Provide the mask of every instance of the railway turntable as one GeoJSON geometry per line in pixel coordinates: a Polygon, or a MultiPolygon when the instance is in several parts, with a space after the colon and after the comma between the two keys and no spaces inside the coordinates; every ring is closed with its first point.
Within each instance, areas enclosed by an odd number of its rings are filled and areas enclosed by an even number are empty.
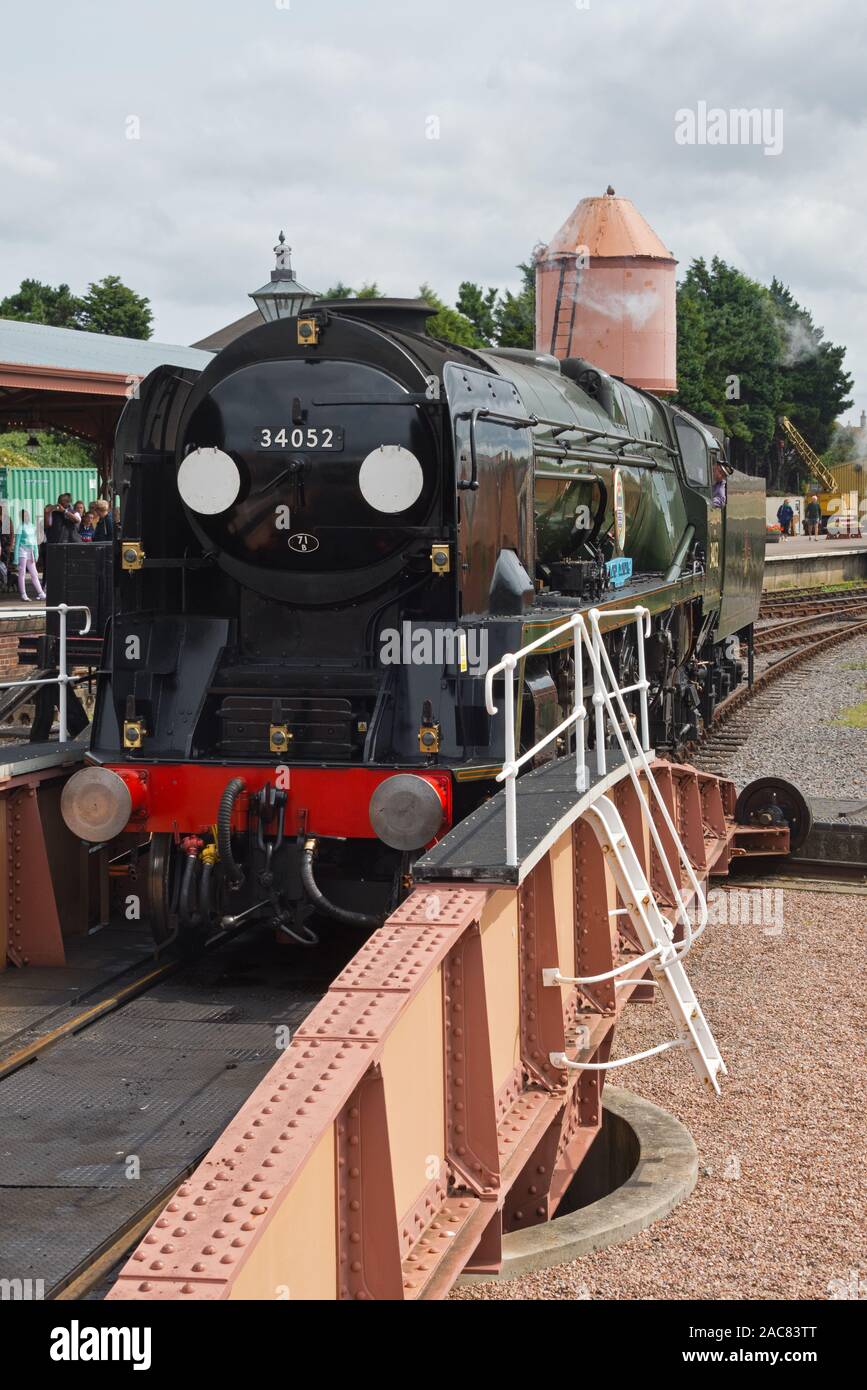
{"type": "MultiPolygon", "coordinates": [[[[597,729],[614,735],[615,753],[599,738],[591,765],[584,764],[584,705],[578,701],[567,723],[577,729],[575,758],[557,760],[519,778],[520,764],[538,756],[538,746],[508,758],[501,775],[507,786],[417,861],[412,891],[343,969],[200,1166],[179,1188],[119,1274],[109,1299],[407,1299],[443,1297],[462,1271],[496,1271],[504,1235],[552,1217],[600,1128],[602,1090],[606,1074],[636,1058],[611,1058],[617,1020],[625,1006],[659,988],[671,1012],[674,1035],[641,1055],[681,1048],[711,1095],[726,1069],[682,964],[707,922],[705,885],[737,856],[786,852],[789,832],[783,820],[757,816],[748,826],[736,823],[734,784],[655,757],[647,745],[646,709],[638,728],[624,716],[624,698],[601,646],[597,611],[567,624],[580,664],[582,649],[592,668],[597,729]]],[[[647,616],[641,608],[619,614],[643,627],[647,616]]],[[[492,694],[497,668],[490,669],[487,707],[496,715],[492,694]]],[[[526,651],[504,656],[502,666],[511,670],[526,651]]]]}

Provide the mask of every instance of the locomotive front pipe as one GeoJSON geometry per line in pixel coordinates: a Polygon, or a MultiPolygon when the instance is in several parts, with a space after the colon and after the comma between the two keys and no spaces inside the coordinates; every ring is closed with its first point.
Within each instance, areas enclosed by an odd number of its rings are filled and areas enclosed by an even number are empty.
{"type": "Polygon", "coordinates": [[[339,921],[352,925],[376,929],[382,925],[383,918],[343,908],[331,902],[321,891],[316,883],[313,871],[313,860],[318,847],[318,841],[312,837],[304,841],[301,856],[300,871],[302,884],[310,900],[318,910],[339,921]]]}
{"type": "Polygon", "coordinates": [[[244,792],[246,785],[243,778],[235,777],[227,783],[221,798],[217,819],[217,838],[219,857],[225,868],[226,876],[230,885],[237,888],[244,879],[243,869],[234,858],[231,842],[231,825],[236,801],[239,795],[244,792]]]}

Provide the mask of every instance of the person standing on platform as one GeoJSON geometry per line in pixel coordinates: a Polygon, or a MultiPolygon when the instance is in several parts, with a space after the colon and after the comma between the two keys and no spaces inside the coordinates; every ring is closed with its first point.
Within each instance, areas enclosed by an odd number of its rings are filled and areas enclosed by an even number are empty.
{"type": "Polygon", "coordinates": [[[114,520],[112,516],[109,503],[103,499],[99,499],[92,505],[97,521],[93,538],[95,542],[113,541],[114,537],[114,520]]]}
{"type": "Polygon", "coordinates": [[[71,505],[71,494],[66,493],[60,495],[55,507],[46,509],[45,524],[46,540],[48,544],[63,544],[78,541],[78,528],[80,524],[80,518],[71,505]]]}
{"type": "Polygon", "coordinates": [[[781,537],[784,538],[792,534],[791,528],[794,512],[787,497],[777,511],[777,519],[780,525],[781,531],[781,537]]]}
{"type": "Polygon", "coordinates": [[[46,596],[36,568],[36,557],[38,546],[36,527],[31,521],[28,510],[21,510],[21,523],[16,534],[14,549],[14,562],[17,567],[19,595],[23,602],[30,601],[26,588],[26,579],[28,571],[33,582],[37,599],[44,602],[46,596]]]}
{"type": "Polygon", "coordinates": [[[807,534],[810,539],[818,539],[819,531],[819,524],[821,517],[821,508],[818,500],[818,496],[814,494],[807,506],[805,512],[805,527],[807,534]]]}

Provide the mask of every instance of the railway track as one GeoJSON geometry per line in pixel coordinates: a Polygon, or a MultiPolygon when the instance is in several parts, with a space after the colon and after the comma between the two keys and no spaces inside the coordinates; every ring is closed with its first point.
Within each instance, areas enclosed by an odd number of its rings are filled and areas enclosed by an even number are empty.
{"type": "Polygon", "coordinates": [[[323,933],[325,948],[312,959],[276,942],[266,928],[219,937],[200,957],[139,966],[46,1018],[45,1024],[7,1037],[0,1052],[0,1125],[4,1138],[0,1159],[0,1278],[42,1280],[46,1299],[92,1297],[146,1231],[172,1191],[195,1166],[269,1068],[299,1022],[308,1015],[358,945],[360,933],[323,933]]]}
{"type": "Polygon", "coordinates": [[[750,733],[751,721],[740,718],[752,702],[776,682],[784,682],[796,687],[806,681],[806,673],[799,675],[798,668],[815,656],[860,635],[867,634],[867,598],[847,592],[836,599],[823,596],[809,601],[798,597],[782,616],[763,604],[756,630],[756,675],[752,686],[741,686],[717,706],[712,727],[701,743],[690,747],[687,759],[703,771],[720,772],[727,756],[741,747],[750,733]]]}

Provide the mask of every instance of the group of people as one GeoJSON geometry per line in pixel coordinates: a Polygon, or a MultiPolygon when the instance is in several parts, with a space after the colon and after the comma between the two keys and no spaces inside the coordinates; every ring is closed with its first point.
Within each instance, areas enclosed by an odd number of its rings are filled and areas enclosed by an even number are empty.
{"type": "Polygon", "coordinates": [[[111,541],[114,534],[114,524],[109,503],[102,499],[95,501],[88,510],[81,500],[72,505],[71,493],[60,494],[56,505],[45,509],[44,523],[46,543],[78,543],[90,541],[111,541]]]}
{"type": "MultiPolygon", "coordinates": [[[[814,494],[805,509],[804,517],[805,533],[809,538],[814,538],[818,540],[821,517],[821,507],[817,495],[814,494]]],[[[786,497],[777,511],[777,519],[780,525],[781,539],[794,535],[794,525],[795,511],[786,497]]]]}
{"type": "MultiPolygon", "coordinates": [[[[88,510],[82,500],[72,504],[72,494],[64,493],[59,496],[56,505],[44,508],[44,545],[111,541],[114,537],[114,520],[109,502],[103,499],[95,501],[88,510]]],[[[24,603],[31,601],[27,591],[27,575],[31,577],[37,601],[46,598],[37,567],[40,547],[36,526],[27,510],[22,508],[19,524],[13,536],[3,535],[0,541],[0,580],[5,588],[8,582],[8,567],[10,559],[17,571],[19,596],[24,603]]]]}

